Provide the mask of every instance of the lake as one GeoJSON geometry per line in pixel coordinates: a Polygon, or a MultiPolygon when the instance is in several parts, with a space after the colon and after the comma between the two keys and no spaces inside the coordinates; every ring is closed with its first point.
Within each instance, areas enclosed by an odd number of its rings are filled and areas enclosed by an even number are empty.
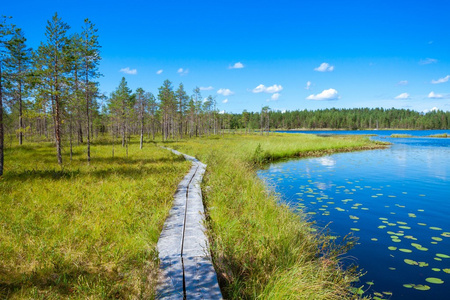
{"type": "Polygon", "coordinates": [[[318,230],[329,230],[338,240],[350,233],[358,239],[357,244],[342,259],[346,265],[357,264],[365,275],[355,287],[362,287],[367,294],[384,299],[450,299],[450,138],[437,138],[423,137],[433,134],[446,133],[450,135],[450,131],[381,131],[315,131],[306,133],[323,134],[378,134],[371,138],[389,142],[393,144],[389,149],[336,154],[318,158],[300,159],[271,164],[265,169],[258,172],[259,177],[266,181],[268,186],[280,195],[280,201],[290,205],[293,209],[305,211],[318,230]],[[404,133],[414,136],[409,138],[390,138],[391,134],[404,133]]]}

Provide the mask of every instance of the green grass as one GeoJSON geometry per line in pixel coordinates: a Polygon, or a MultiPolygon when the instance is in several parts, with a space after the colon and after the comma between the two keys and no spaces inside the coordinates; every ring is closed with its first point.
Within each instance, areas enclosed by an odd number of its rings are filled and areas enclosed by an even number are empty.
{"type": "Polygon", "coordinates": [[[413,136],[409,134],[391,134],[391,136],[389,137],[396,138],[409,138],[413,136]]]}
{"type": "Polygon", "coordinates": [[[111,157],[111,147],[102,141],[92,146],[92,160],[89,166],[85,161],[85,146],[76,147],[72,163],[65,149],[63,168],[56,164],[56,151],[50,143],[14,145],[8,149],[5,155],[5,172],[0,182],[0,298],[21,299],[96,299],[114,298],[129,299],[154,297],[155,278],[158,267],[156,245],[161,229],[172,203],[174,193],[179,182],[190,167],[189,163],[167,151],[147,143],[142,151],[137,143],[130,145],[128,158],[124,148],[115,145],[115,158],[111,157]]]}
{"type": "Polygon", "coordinates": [[[208,165],[203,185],[204,201],[206,206],[213,259],[225,299],[349,299],[359,297],[351,291],[351,284],[358,279],[358,274],[351,270],[344,271],[340,267],[339,255],[344,251],[347,245],[337,246],[326,235],[316,234],[305,216],[293,213],[287,206],[279,205],[276,196],[270,193],[255,172],[260,163],[290,157],[314,156],[338,152],[382,147],[365,138],[359,137],[319,137],[312,135],[274,134],[270,136],[244,135],[228,135],[220,139],[212,137],[166,144],[169,146],[196,157],[208,165]]]}
{"type": "Polygon", "coordinates": [[[450,137],[450,135],[449,135],[446,133],[441,133],[443,134],[438,134],[430,135],[430,137],[443,138],[445,138],[450,137]]]}

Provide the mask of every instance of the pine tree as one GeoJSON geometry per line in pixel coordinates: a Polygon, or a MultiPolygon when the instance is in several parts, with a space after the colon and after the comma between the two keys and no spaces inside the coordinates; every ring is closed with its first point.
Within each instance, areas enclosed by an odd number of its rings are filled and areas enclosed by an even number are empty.
{"type": "Polygon", "coordinates": [[[6,45],[8,53],[7,58],[5,61],[5,66],[8,71],[8,74],[6,80],[9,87],[9,93],[13,104],[18,106],[19,122],[19,144],[22,145],[23,141],[24,126],[23,125],[23,99],[27,97],[26,88],[28,84],[31,67],[31,62],[32,52],[31,48],[27,48],[25,43],[26,39],[21,29],[16,28],[12,37],[6,45]]]}
{"type": "Polygon", "coordinates": [[[68,86],[68,73],[67,69],[69,40],[65,34],[70,27],[58,17],[56,12],[51,20],[47,22],[46,31],[45,35],[47,39],[46,43],[41,45],[38,50],[39,56],[41,57],[40,62],[42,63],[41,70],[42,77],[49,81],[41,93],[46,94],[51,98],[54,123],[55,139],[58,163],[62,165],[62,117],[65,106],[63,100],[63,94],[66,90],[68,86]]]}
{"type": "Polygon", "coordinates": [[[3,174],[4,166],[4,131],[3,116],[4,112],[3,105],[3,78],[2,74],[3,70],[3,61],[7,58],[6,49],[6,45],[9,39],[9,38],[13,31],[15,25],[8,24],[7,21],[10,18],[2,16],[0,20],[0,176],[4,175],[3,174]]]}
{"type": "Polygon", "coordinates": [[[99,50],[100,46],[98,40],[97,30],[94,24],[85,18],[83,30],[81,35],[82,39],[82,44],[83,64],[85,96],[86,106],[86,116],[87,128],[86,132],[87,142],[87,161],[90,162],[90,126],[91,122],[90,117],[90,113],[92,101],[92,96],[96,94],[93,88],[98,82],[92,81],[101,76],[98,69],[98,66],[101,59],[99,50]]]}

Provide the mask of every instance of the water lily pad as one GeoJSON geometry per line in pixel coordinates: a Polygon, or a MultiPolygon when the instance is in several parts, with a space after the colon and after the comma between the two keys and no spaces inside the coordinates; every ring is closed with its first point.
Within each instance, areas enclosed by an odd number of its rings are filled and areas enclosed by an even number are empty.
{"type": "Polygon", "coordinates": [[[432,270],[436,272],[440,272],[442,270],[438,268],[432,268],[432,270]]]}
{"type": "Polygon", "coordinates": [[[425,280],[430,283],[436,284],[440,284],[444,283],[444,281],[438,278],[430,277],[428,278],[425,279],[425,280]]]}
{"type": "Polygon", "coordinates": [[[404,259],[404,262],[409,265],[417,265],[419,264],[415,261],[410,259],[404,259]]]}
{"type": "Polygon", "coordinates": [[[432,237],[433,240],[438,241],[442,241],[443,239],[439,237],[432,237]]]}
{"type": "Polygon", "coordinates": [[[402,248],[400,248],[399,251],[406,253],[411,253],[412,251],[413,250],[402,248]]]}
{"type": "Polygon", "coordinates": [[[380,229],[383,229],[387,227],[385,225],[381,225],[377,227],[380,229]]]}
{"type": "Polygon", "coordinates": [[[407,238],[405,239],[416,240],[418,239],[410,235],[407,235],[403,237],[407,238]]]}
{"type": "Polygon", "coordinates": [[[416,223],[419,225],[424,226],[428,225],[425,223],[416,223]]]}
{"type": "Polygon", "coordinates": [[[412,228],[408,226],[407,226],[399,226],[399,228],[407,230],[412,228]]]}
{"type": "Polygon", "coordinates": [[[414,285],[412,284],[403,284],[403,287],[408,288],[413,288],[414,285]]]}
{"type": "Polygon", "coordinates": [[[419,267],[425,267],[429,266],[429,264],[425,262],[418,262],[419,267]]]}
{"type": "Polygon", "coordinates": [[[398,224],[392,223],[387,223],[388,226],[395,226],[398,224]]]}
{"type": "Polygon", "coordinates": [[[392,242],[397,242],[395,243],[401,242],[401,240],[397,238],[398,239],[392,239],[392,242]]]}
{"type": "Polygon", "coordinates": [[[360,231],[360,229],[356,228],[350,228],[350,230],[355,231],[360,231]]]}
{"type": "Polygon", "coordinates": [[[450,274],[450,268],[446,268],[441,271],[444,271],[446,273],[450,274]]]}
{"type": "Polygon", "coordinates": [[[398,250],[397,249],[397,247],[393,246],[389,246],[388,249],[392,251],[398,250]]]}
{"type": "Polygon", "coordinates": [[[374,282],[366,282],[366,284],[370,285],[374,285],[374,282]]]}
{"type": "Polygon", "coordinates": [[[442,228],[436,227],[428,227],[432,230],[435,230],[439,231],[443,229],[442,228]]]}
{"type": "Polygon", "coordinates": [[[437,257],[435,257],[434,260],[438,261],[442,261],[442,259],[437,257]]]}
{"type": "Polygon", "coordinates": [[[398,221],[397,223],[401,225],[407,225],[407,223],[405,222],[398,221]]]}
{"type": "Polygon", "coordinates": [[[419,209],[416,211],[423,212],[424,212],[424,209],[419,209]]]}
{"type": "Polygon", "coordinates": [[[450,258],[450,256],[445,254],[437,253],[436,256],[442,258],[450,258]]]}
{"type": "Polygon", "coordinates": [[[389,270],[394,271],[397,269],[394,267],[389,267],[389,270]]]}
{"type": "Polygon", "coordinates": [[[389,220],[387,218],[381,217],[378,219],[383,220],[389,220]]]}
{"type": "Polygon", "coordinates": [[[414,289],[418,290],[425,291],[430,289],[430,287],[426,285],[416,285],[415,284],[414,289]]]}
{"type": "Polygon", "coordinates": [[[359,217],[351,215],[348,217],[353,220],[359,220],[359,217]]]}
{"type": "Polygon", "coordinates": [[[372,241],[378,241],[378,239],[376,238],[371,238],[372,241]]]}

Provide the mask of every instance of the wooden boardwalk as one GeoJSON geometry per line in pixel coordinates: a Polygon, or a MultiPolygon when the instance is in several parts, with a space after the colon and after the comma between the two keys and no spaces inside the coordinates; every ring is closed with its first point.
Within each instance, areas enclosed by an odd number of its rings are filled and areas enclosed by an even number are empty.
{"type": "Polygon", "coordinates": [[[165,223],[157,245],[160,262],[160,273],[157,291],[157,299],[223,299],[217,280],[217,276],[212,263],[204,223],[204,210],[200,185],[207,166],[195,158],[167,148],[169,150],[178,155],[182,155],[193,163],[189,172],[180,183],[174,196],[173,206],[165,223]]]}

